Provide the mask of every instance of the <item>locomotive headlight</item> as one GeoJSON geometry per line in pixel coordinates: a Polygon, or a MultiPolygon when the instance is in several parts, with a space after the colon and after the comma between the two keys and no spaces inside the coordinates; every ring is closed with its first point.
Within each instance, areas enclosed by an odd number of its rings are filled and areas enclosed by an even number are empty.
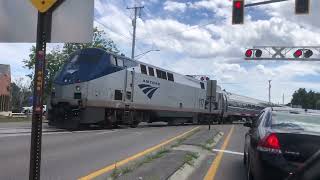
{"type": "Polygon", "coordinates": [[[75,90],[76,88],[76,91],[80,92],[78,91],[81,91],[81,87],[80,86],[76,86],[75,90]]]}

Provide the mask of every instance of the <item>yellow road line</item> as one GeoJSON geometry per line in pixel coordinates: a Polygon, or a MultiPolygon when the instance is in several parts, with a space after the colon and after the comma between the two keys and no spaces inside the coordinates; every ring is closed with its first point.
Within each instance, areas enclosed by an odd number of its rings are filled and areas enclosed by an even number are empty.
{"type": "Polygon", "coordinates": [[[163,142],[159,144],[147,149],[136,154],[120,161],[116,163],[109,165],[101,169],[91,173],[83,177],[80,177],[79,180],[90,180],[97,177],[114,169],[116,168],[114,167],[119,167],[124,165],[128,163],[129,162],[141,157],[158,149],[165,145],[166,145],[188,134],[195,130],[201,128],[198,126],[186,132],[163,142]]]}
{"type": "Polygon", "coordinates": [[[218,154],[211,165],[204,179],[205,180],[214,180],[214,178],[217,172],[217,170],[219,166],[222,159],[223,155],[224,152],[222,152],[226,149],[229,142],[232,134],[234,130],[234,125],[233,125],[230,130],[221,148],[222,151],[218,152],[218,154]]]}

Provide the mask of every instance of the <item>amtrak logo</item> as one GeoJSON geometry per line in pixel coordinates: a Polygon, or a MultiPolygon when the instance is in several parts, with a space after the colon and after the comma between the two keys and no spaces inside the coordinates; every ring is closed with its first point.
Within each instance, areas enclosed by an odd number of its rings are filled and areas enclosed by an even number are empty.
{"type": "Polygon", "coordinates": [[[155,92],[159,87],[154,87],[148,84],[140,84],[138,85],[141,90],[142,90],[144,94],[146,94],[149,99],[151,99],[153,95],[155,92]]]}

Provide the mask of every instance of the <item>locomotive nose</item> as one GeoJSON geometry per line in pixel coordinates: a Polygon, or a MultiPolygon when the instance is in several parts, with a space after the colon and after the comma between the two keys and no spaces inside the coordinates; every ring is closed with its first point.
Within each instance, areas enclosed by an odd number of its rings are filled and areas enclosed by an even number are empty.
{"type": "Polygon", "coordinates": [[[54,86],[52,89],[51,98],[57,100],[78,100],[85,98],[86,94],[84,90],[85,90],[86,83],[78,83],[74,84],[62,85],[54,84],[54,86]]]}

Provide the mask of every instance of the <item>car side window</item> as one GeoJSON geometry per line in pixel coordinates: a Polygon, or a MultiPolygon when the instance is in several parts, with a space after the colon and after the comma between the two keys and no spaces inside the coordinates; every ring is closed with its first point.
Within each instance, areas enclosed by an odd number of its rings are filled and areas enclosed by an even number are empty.
{"type": "Polygon", "coordinates": [[[265,114],[266,118],[264,119],[266,119],[264,123],[265,128],[266,127],[270,127],[272,123],[271,121],[272,119],[271,118],[271,114],[273,113],[269,112],[266,112],[266,116],[265,114]]]}
{"type": "Polygon", "coordinates": [[[260,113],[257,119],[254,123],[254,127],[258,127],[263,119],[265,112],[266,111],[264,111],[260,113]]]}

